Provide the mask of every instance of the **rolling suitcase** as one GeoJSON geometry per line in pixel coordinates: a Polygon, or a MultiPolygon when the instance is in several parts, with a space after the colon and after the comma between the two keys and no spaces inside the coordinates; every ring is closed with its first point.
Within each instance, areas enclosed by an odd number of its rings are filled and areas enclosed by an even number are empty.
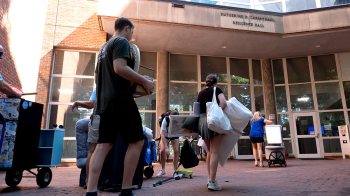
{"type": "MultiPolygon", "coordinates": [[[[120,191],[122,186],[123,173],[124,163],[124,159],[127,149],[128,145],[124,142],[120,136],[115,140],[116,141],[111,151],[107,156],[102,169],[99,180],[98,186],[99,190],[104,191],[109,191],[113,192],[120,191]]],[[[145,155],[145,148],[147,145],[147,141],[145,137],[145,143],[139,159],[138,163],[133,179],[133,185],[137,188],[141,188],[143,181],[143,174],[145,155]]]]}

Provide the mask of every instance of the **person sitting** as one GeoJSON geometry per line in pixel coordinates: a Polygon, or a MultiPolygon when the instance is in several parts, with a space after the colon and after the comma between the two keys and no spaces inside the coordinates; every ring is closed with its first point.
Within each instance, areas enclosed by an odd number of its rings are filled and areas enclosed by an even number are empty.
{"type": "MultiPolygon", "coordinates": [[[[78,168],[81,168],[81,172],[80,176],[79,185],[81,187],[85,187],[86,185],[87,167],[86,169],[89,148],[88,145],[88,132],[89,128],[90,118],[85,118],[78,120],[75,127],[76,131],[77,151],[77,160],[76,164],[78,168]]],[[[73,103],[72,107],[72,111],[74,111],[80,107],[81,107],[88,109],[93,109],[96,101],[96,90],[94,89],[89,100],[90,101],[77,101],[73,103]]]]}
{"type": "Polygon", "coordinates": [[[173,167],[174,171],[173,174],[175,178],[177,174],[176,171],[178,166],[179,158],[179,137],[168,137],[168,130],[170,122],[169,114],[170,115],[177,115],[179,114],[177,110],[170,110],[167,115],[163,118],[161,125],[161,131],[160,150],[160,161],[162,169],[158,172],[157,177],[160,177],[166,174],[165,169],[165,164],[167,159],[167,155],[169,154],[168,146],[169,142],[170,141],[172,145],[174,154],[173,161],[173,167]]]}

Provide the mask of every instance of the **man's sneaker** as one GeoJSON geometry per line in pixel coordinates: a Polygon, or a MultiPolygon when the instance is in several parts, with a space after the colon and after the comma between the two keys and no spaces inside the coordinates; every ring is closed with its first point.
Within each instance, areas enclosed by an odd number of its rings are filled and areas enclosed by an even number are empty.
{"type": "Polygon", "coordinates": [[[207,188],[208,186],[208,190],[215,191],[221,191],[222,189],[217,182],[218,181],[209,181],[207,188]]]}
{"type": "Polygon", "coordinates": [[[132,189],[122,189],[119,195],[120,196],[134,196],[134,193],[133,195],[132,189]]]}
{"type": "Polygon", "coordinates": [[[160,170],[157,175],[157,177],[161,177],[165,175],[166,174],[164,170],[160,170]]]}

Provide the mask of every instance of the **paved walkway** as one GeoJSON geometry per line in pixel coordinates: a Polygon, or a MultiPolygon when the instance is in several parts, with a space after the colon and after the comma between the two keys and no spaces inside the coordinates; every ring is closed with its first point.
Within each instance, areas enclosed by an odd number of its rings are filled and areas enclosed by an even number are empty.
{"type": "MultiPolygon", "coordinates": [[[[235,195],[239,196],[244,195],[294,195],[325,195],[330,196],[337,195],[341,196],[350,195],[350,160],[335,159],[329,160],[311,160],[287,159],[288,167],[260,168],[253,166],[253,161],[249,161],[229,160],[225,166],[218,169],[218,180],[223,189],[221,192],[209,192],[206,187],[207,179],[205,162],[200,162],[200,165],[193,169],[194,173],[193,179],[183,179],[167,183],[157,187],[151,185],[159,179],[153,178],[145,180],[142,189],[133,192],[138,196],[149,196],[154,195],[158,196],[185,195],[183,196],[191,195],[195,196],[200,195],[235,195]]],[[[4,180],[5,176],[3,172],[0,175],[0,195],[7,195],[84,195],[85,190],[77,186],[78,182],[79,170],[75,167],[62,167],[60,168],[52,168],[53,172],[53,178],[49,187],[40,189],[36,184],[35,178],[31,177],[22,179],[21,183],[14,189],[7,187],[4,180]]],[[[103,192],[99,195],[117,195],[114,193],[109,193],[103,192]]],[[[159,165],[155,164],[155,175],[158,171],[159,165]]],[[[167,168],[170,175],[171,164],[169,162],[167,168]]]]}

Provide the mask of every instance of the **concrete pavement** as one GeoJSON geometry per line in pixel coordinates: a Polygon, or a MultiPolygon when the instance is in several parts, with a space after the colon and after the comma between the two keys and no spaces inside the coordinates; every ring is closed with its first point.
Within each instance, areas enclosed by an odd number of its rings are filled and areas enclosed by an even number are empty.
{"type": "MultiPolygon", "coordinates": [[[[207,179],[206,167],[205,162],[200,162],[199,166],[193,168],[194,175],[192,179],[183,179],[167,183],[157,187],[153,187],[153,183],[160,179],[154,177],[150,179],[145,179],[143,185],[142,189],[133,191],[138,196],[168,196],[172,195],[176,196],[207,195],[291,195],[313,195],[338,196],[350,195],[350,160],[336,159],[313,160],[287,159],[288,167],[274,167],[270,168],[266,167],[254,167],[253,161],[249,161],[229,160],[223,168],[219,166],[217,179],[223,190],[219,192],[209,192],[206,187],[207,179]]],[[[18,187],[13,189],[8,187],[5,183],[5,173],[0,173],[0,195],[7,195],[84,195],[85,190],[77,186],[80,170],[75,167],[61,167],[59,168],[52,168],[53,174],[53,178],[51,184],[46,188],[37,188],[35,177],[23,178],[18,187]]],[[[171,163],[167,163],[167,175],[164,179],[171,174],[172,167],[171,163]]],[[[100,195],[116,195],[116,193],[100,192],[100,195]]],[[[159,169],[159,164],[155,164],[155,176],[159,169]]]]}

